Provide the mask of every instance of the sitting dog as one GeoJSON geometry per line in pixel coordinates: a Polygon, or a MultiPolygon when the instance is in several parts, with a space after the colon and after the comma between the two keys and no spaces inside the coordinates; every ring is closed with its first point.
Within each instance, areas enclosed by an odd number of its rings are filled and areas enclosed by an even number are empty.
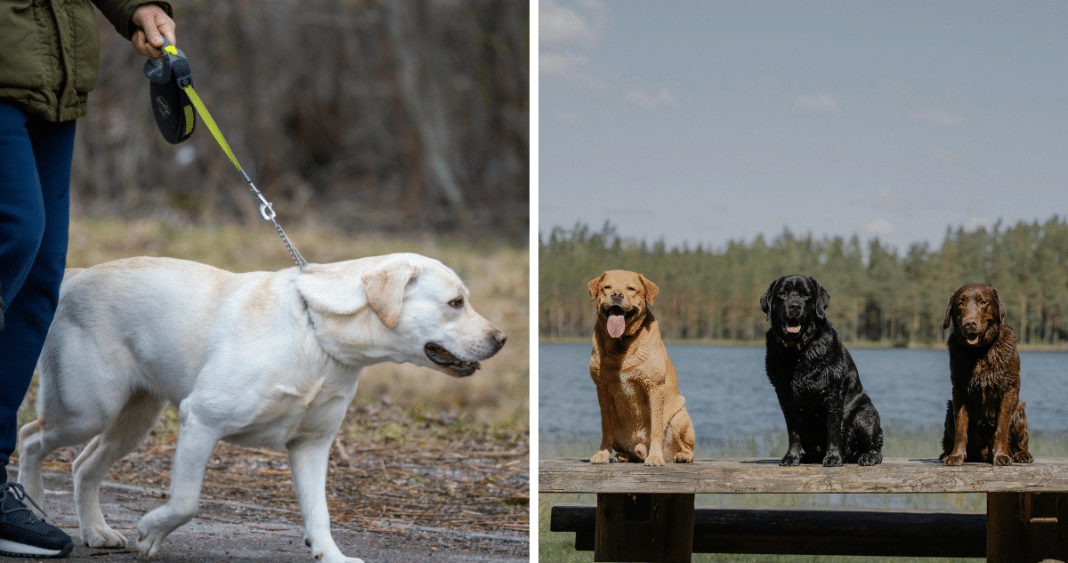
{"type": "Polygon", "coordinates": [[[788,450],[779,465],[787,466],[819,462],[828,467],[851,463],[867,466],[881,463],[883,439],[879,414],[862,387],[856,366],[837,332],[824,315],[831,296],[814,278],[792,274],[775,280],[759,301],[772,326],[766,334],[766,373],[775,390],[785,418],[789,440],[788,450]]]}
{"type": "Polygon", "coordinates": [[[946,465],[960,465],[967,461],[978,461],[1000,466],[1032,462],[1033,458],[1028,451],[1028,434],[1025,404],[1019,400],[1020,377],[1019,373],[1020,361],[1016,346],[1017,339],[1014,332],[1005,322],[1005,307],[995,289],[981,284],[968,284],[957,290],[949,301],[942,328],[954,327],[947,341],[950,358],[950,373],[952,385],[952,400],[948,402],[941,460],[946,465]]]}
{"type": "Polygon", "coordinates": [[[317,561],[360,563],[343,555],[331,537],[325,487],[330,447],[356,391],[358,377],[363,367],[382,362],[409,362],[459,377],[471,375],[503,346],[507,336],[471,308],[468,291],[454,272],[438,261],[415,254],[390,255],[270,272],[235,274],[201,264],[168,258],[131,258],[66,272],[58,308],[39,361],[38,419],[20,429],[20,482],[30,497],[43,500],[42,461],[54,449],[91,440],[73,464],[75,497],[82,539],[91,547],[124,547],[127,539],[106,524],[99,505],[99,487],[112,465],[141,443],[168,402],[178,405],[180,427],[172,471],[170,501],[143,517],[137,526],[141,556],[154,557],[168,534],[195,516],[205,468],[219,439],[246,446],[288,449],[293,479],[305,524],[305,541],[317,561]]]}
{"type": "Polygon", "coordinates": [[[593,336],[593,348],[590,360],[590,374],[596,386],[601,415],[602,439],[599,451],[591,458],[590,463],[608,463],[612,449],[616,450],[616,462],[644,461],[645,465],[664,465],[665,461],[692,462],[695,436],[684,398],[679,392],[676,372],[661,339],[657,322],[649,308],[659,291],[656,285],[636,272],[612,270],[587,283],[591,298],[596,301],[598,314],[593,336]]]}

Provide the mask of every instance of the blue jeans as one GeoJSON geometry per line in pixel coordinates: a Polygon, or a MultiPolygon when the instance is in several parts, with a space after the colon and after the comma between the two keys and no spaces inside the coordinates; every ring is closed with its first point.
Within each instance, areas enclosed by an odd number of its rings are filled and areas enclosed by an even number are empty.
{"type": "Polygon", "coordinates": [[[0,102],[0,296],[4,304],[5,326],[0,335],[0,466],[6,465],[15,448],[18,428],[17,411],[23,400],[57,306],[59,287],[65,269],[69,224],[69,185],[75,133],[75,121],[54,123],[28,116],[13,106],[0,102]]]}

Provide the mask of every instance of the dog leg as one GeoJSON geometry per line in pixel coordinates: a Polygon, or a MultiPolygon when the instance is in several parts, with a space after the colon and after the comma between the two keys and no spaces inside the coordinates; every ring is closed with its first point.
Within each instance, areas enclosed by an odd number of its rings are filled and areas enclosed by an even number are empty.
{"type": "Polygon", "coordinates": [[[1018,396],[1018,391],[1008,391],[1001,398],[993,443],[992,462],[994,466],[1004,466],[1011,465],[1012,461],[1009,440],[1010,433],[1019,403],[1018,396]]]}
{"type": "Polygon", "coordinates": [[[839,467],[843,465],[842,450],[842,433],[843,415],[841,405],[837,404],[833,404],[828,408],[827,417],[826,434],[827,440],[826,451],[821,464],[825,467],[839,467]]]}
{"type": "Polygon", "coordinates": [[[943,464],[951,466],[959,466],[964,464],[967,454],[969,415],[963,401],[953,400],[954,412],[954,443],[952,452],[944,457],[943,464]]]}
{"type": "Polygon", "coordinates": [[[305,524],[305,543],[311,548],[314,559],[329,563],[363,563],[362,559],[345,557],[331,537],[329,515],[325,490],[331,437],[296,441],[289,445],[288,449],[295,489],[305,524]]]}
{"type": "Polygon", "coordinates": [[[788,450],[780,462],[780,466],[795,466],[800,465],[802,451],[800,434],[796,422],[799,416],[795,409],[790,406],[789,400],[779,396],[780,406],[783,412],[788,434],[788,450]]]}
{"type": "Polygon", "coordinates": [[[647,393],[649,402],[650,424],[649,436],[650,442],[648,455],[645,459],[644,466],[661,466],[665,464],[663,447],[665,430],[664,411],[664,384],[653,386],[647,393]]]}
{"type": "Polygon", "coordinates": [[[1010,430],[1010,449],[1012,453],[1012,458],[1014,462],[1023,463],[1029,463],[1033,462],[1033,457],[1029,452],[1028,447],[1029,441],[1027,420],[1025,412],[1025,402],[1019,402],[1012,420],[1012,426],[1010,430]]]}
{"type": "Polygon", "coordinates": [[[948,457],[953,449],[955,438],[954,411],[952,400],[947,401],[946,415],[944,423],[944,430],[942,442],[942,452],[939,457],[939,461],[944,463],[946,458],[948,457]]]}
{"type": "Polygon", "coordinates": [[[203,481],[204,472],[220,436],[211,428],[195,420],[194,416],[180,408],[180,429],[172,471],[170,494],[171,498],[165,505],[154,510],[145,515],[138,524],[138,549],[142,557],[151,558],[157,554],[165,538],[178,527],[187,522],[196,514],[203,481]]]}
{"type": "Polygon", "coordinates": [[[42,464],[44,459],[53,449],[46,446],[44,442],[45,426],[45,421],[40,418],[20,428],[19,434],[19,466],[18,481],[23,487],[28,497],[43,506],[45,502],[42,471],[42,464]]]}
{"type": "Polygon", "coordinates": [[[692,422],[686,410],[682,409],[668,422],[665,434],[665,444],[668,444],[668,457],[677,463],[688,463],[693,461],[694,455],[695,434],[693,429],[692,422]]]}
{"type": "MultiPolygon", "coordinates": [[[[609,463],[614,441],[614,426],[616,417],[614,403],[608,391],[598,384],[597,387],[597,393],[601,416],[602,440],[598,451],[590,460],[590,464],[605,464],[609,463]]],[[[594,378],[596,382],[596,376],[594,378]]]]}
{"type": "Polygon", "coordinates": [[[74,490],[82,539],[90,547],[101,547],[118,548],[125,547],[127,543],[126,537],[110,528],[106,523],[99,504],[99,489],[111,466],[139,445],[151,430],[165,404],[164,400],[142,393],[132,397],[106,432],[95,437],[73,463],[74,481],[74,490]]]}
{"type": "Polygon", "coordinates": [[[45,499],[42,472],[42,465],[45,457],[57,448],[77,444],[90,439],[100,430],[92,426],[90,421],[79,419],[77,424],[49,424],[46,412],[57,412],[49,409],[46,405],[38,419],[22,427],[19,433],[20,470],[18,481],[24,488],[28,496],[44,507],[45,499]]]}

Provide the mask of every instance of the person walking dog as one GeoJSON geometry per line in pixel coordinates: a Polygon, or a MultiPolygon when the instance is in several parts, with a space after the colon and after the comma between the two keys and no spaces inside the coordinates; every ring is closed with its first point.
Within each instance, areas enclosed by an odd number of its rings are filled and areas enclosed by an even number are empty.
{"type": "MultiPolygon", "coordinates": [[[[52,0],[48,2],[0,2],[0,317],[0,502],[0,554],[19,557],[66,557],[74,547],[69,536],[36,515],[27,504],[37,505],[18,484],[8,482],[6,467],[17,443],[17,409],[22,404],[58,303],[59,287],[65,269],[69,223],[69,190],[76,120],[86,115],[88,94],[94,88],[99,67],[100,45],[95,13],[89,2],[74,0],[52,0]]],[[[165,38],[175,44],[175,26],[172,7],[166,2],[135,0],[92,0],[121,36],[131,41],[136,53],[153,58],[160,57],[165,38]]]]}

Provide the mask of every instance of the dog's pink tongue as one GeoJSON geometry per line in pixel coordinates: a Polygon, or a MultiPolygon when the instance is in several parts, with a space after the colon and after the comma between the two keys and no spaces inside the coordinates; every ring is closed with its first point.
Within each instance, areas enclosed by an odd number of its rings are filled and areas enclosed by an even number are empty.
{"type": "Polygon", "coordinates": [[[799,333],[801,329],[800,325],[796,326],[787,326],[786,329],[788,333],[799,333]]]}
{"type": "Polygon", "coordinates": [[[622,336],[625,328],[625,318],[621,315],[609,315],[607,321],[607,329],[610,336],[614,338],[618,338],[622,336]]]}

